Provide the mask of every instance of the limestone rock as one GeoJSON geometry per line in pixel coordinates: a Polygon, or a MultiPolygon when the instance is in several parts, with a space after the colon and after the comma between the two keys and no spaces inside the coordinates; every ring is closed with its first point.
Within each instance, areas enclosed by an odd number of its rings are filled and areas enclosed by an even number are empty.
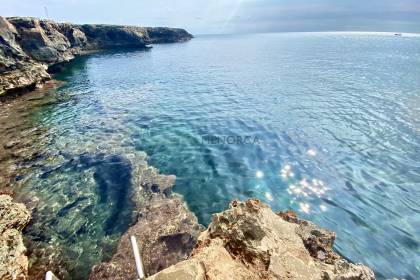
{"type": "Polygon", "coordinates": [[[72,47],[78,47],[82,48],[86,46],[88,41],[86,35],[80,29],[80,28],[71,24],[64,23],[60,25],[62,31],[68,39],[72,47]]]}
{"type": "Polygon", "coordinates": [[[174,279],[195,280],[199,280],[206,279],[206,271],[203,263],[195,259],[190,260],[181,262],[174,266],[172,266],[165,270],[148,278],[148,279],[153,280],[170,280],[174,279]]]}
{"type": "Polygon", "coordinates": [[[2,73],[0,73],[0,97],[3,93],[26,89],[31,90],[35,89],[37,85],[51,79],[50,75],[47,71],[47,66],[43,64],[35,63],[27,63],[27,64],[18,69],[13,70],[2,73]]]}
{"type": "Polygon", "coordinates": [[[17,17],[13,18],[8,18],[9,22],[14,25],[18,32],[20,44],[24,51],[36,61],[46,63],[57,63],[70,60],[70,59],[74,58],[69,49],[71,45],[69,41],[65,35],[61,33],[60,27],[54,22],[46,20],[42,21],[35,18],[30,18],[17,17]]]}
{"type": "Polygon", "coordinates": [[[0,42],[2,42],[0,45],[0,73],[4,72],[8,70],[13,70],[13,69],[22,67],[24,62],[28,60],[29,58],[24,52],[19,45],[16,40],[17,31],[13,25],[8,21],[0,16],[0,42]]]}
{"type": "Polygon", "coordinates": [[[136,272],[130,240],[130,236],[135,236],[139,245],[145,269],[148,274],[153,274],[161,270],[188,258],[196,243],[197,237],[201,230],[194,215],[188,210],[180,198],[172,196],[168,198],[161,194],[152,194],[149,200],[139,210],[139,215],[137,223],[130,228],[122,237],[118,246],[117,252],[110,262],[101,264],[94,266],[90,275],[89,279],[93,280],[100,279],[136,279],[136,272]]]}
{"type": "Polygon", "coordinates": [[[148,278],[153,280],[168,279],[300,279],[321,279],[353,279],[368,280],[375,279],[373,272],[368,267],[358,264],[351,264],[332,251],[335,234],[306,221],[300,220],[292,212],[276,214],[266,205],[261,203],[257,200],[249,200],[245,202],[233,201],[229,210],[215,215],[207,230],[200,235],[198,244],[189,259],[166,269],[148,278]]]}
{"type": "Polygon", "coordinates": [[[18,279],[20,280],[27,279],[28,260],[25,254],[26,250],[22,238],[22,229],[30,222],[30,214],[23,204],[13,203],[11,197],[7,195],[0,195],[0,279],[7,280],[18,279]]]}
{"type": "Polygon", "coordinates": [[[147,29],[146,27],[148,39],[148,43],[153,44],[159,43],[163,43],[180,42],[187,41],[193,38],[193,36],[186,31],[186,30],[178,28],[172,28],[152,27],[148,27],[147,29]]]}
{"type": "Polygon", "coordinates": [[[103,25],[83,25],[79,27],[84,33],[88,39],[88,48],[90,49],[124,47],[144,47],[147,43],[147,34],[144,28],[140,27],[123,26],[103,25]]]}

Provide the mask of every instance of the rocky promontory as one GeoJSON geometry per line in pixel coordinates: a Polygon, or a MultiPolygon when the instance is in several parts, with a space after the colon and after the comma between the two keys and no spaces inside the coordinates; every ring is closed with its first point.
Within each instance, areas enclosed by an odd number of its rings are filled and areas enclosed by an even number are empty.
{"type": "Polygon", "coordinates": [[[26,17],[14,17],[6,18],[0,17],[0,96],[10,92],[32,89],[51,78],[50,73],[63,63],[69,61],[79,54],[91,51],[114,48],[145,48],[150,44],[180,42],[190,40],[193,36],[183,29],[160,27],[147,27],[104,25],[81,25],[65,23],[58,23],[48,20],[26,17]]]}
{"type": "Polygon", "coordinates": [[[188,259],[169,266],[169,265],[186,254],[179,254],[185,247],[184,252],[191,251],[191,243],[195,241],[196,228],[192,224],[187,210],[179,202],[163,200],[155,206],[145,211],[145,217],[139,219],[139,223],[131,228],[120,242],[117,253],[111,262],[102,264],[93,268],[90,279],[135,279],[136,273],[132,254],[127,235],[133,235],[137,237],[143,255],[146,271],[150,280],[172,280],[275,279],[366,280],[376,279],[371,269],[363,265],[350,263],[333,251],[335,233],[304,220],[299,219],[293,211],[275,213],[266,205],[255,199],[251,199],[245,202],[233,201],[229,209],[221,213],[213,215],[213,219],[207,230],[200,234],[196,245],[188,259]],[[171,257],[170,250],[178,253],[176,258],[171,257]],[[144,223],[147,220],[155,220],[157,224],[144,223]]]}

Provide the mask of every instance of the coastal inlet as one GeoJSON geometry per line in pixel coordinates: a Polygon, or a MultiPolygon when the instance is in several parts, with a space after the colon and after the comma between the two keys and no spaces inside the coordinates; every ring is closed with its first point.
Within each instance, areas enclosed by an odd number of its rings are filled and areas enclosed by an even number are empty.
{"type": "Polygon", "coordinates": [[[419,161],[420,141],[420,37],[364,33],[289,33],[224,36],[202,36],[185,43],[157,45],[150,51],[106,51],[76,58],[55,77],[64,83],[43,92],[34,92],[2,104],[0,120],[2,181],[14,190],[17,198],[33,208],[33,222],[26,228],[25,237],[32,266],[52,251],[72,279],[84,279],[93,264],[109,258],[115,250],[116,242],[132,221],[133,185],[129,183],[136,176],[134,171],[141,161],[158,168],[162,174],[176,174],[174,191],[180,193],[201,224],[209,225],[212,214],[226,209],[231,200],[256,197],[267,203],[275,210],[295,209],[302,217],[338,233],[334,248],[350,261],[362,263],[372,268],[379,279],[394,278],[415,279],[419,275],[420,209],[419,161]],[[201,139],[207,135],[222,138],[226,136],[259,138],[257,144],[207,143],[201,139]]]}

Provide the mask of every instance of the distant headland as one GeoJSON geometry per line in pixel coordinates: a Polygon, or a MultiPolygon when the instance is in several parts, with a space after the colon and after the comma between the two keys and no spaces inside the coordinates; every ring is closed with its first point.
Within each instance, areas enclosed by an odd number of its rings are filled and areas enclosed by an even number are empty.
{"type": "Polygon", "coordinates": [[[70,61],[77,55],[92,51],[116,48],[148,48],[149,44],[182,42],[189,40],[194,37],[184,29],[163,27],[145,27],[113,25],[57,23],[50,20],[45,20],[29,17],[12,17],[8,18],[0,17],[0,96],[10,93],[16,93],[33,89],[51,78],[50,72],[57,71],[63,63],[70,61]]]}

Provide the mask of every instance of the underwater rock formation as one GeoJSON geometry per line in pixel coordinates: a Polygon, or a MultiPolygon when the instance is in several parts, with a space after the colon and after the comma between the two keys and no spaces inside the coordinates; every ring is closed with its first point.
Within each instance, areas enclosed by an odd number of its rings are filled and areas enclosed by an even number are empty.
{"type": "Polygon", "coordinates": [[[17,279],[19,280],[28,279],[28,260],[25,254],[26,253],[26,249],[23,243],[22,234],[22,229],[30,222],[30,213],[23,204],[13,202],[11,197],[7,195],[0,195],[0,279],[7,280],[17,279]]]}
{"type": "Polygon", "coordinates": [[[233,201],[227,211],[214,215],[212,221],[207,230],[200,235],[198,243],[190,258],[149,277],[150,280],[176,279],[190,280],[207,279],[333,279],[348,280],[353,279],[368,280],[375,279],[374,273],[366,266],[350,263],[332,251],[335,234],[306,221],[298,219],[292,212],[276,214],[266,205],[256,200],[249,200],[245,202],[233,201]]]}
{"type": "Polygon", "coordinates": [[[112,48],[146,48],[148,44],[157,43],[169,43],[187,41],[193,36],[183,29],[160,27],[154,28],[146,27],[103,25],[78,25],[66,23],[56,23],[52,21],[26,17],[16,17],[6,18],[0,17],[0,96],[8,92],[14,92],[25,89],[32,89],[51,78],[48,70],[55,71],[61,63],[68,62],[77,55],[89,51],[112,48]]]}
{"type": "Polygon", "coordinates": [[[101,263],[93,267],[89,277],[90,280],[103,279],[137,279],[136,269],[133,260],[130,236],[135,236],[142,253],[145,271],[151,275],[188,258],[197,243],[198,236],[204,229],[199,223],[194,214],[190,212],[180,196],[171,191],[176,178],[172,175],[163,175],[155,168],[148,166],[146,162],[136,162],[139,158],[132,158],[133,172],[132,182],[135,187],[132,196],[136,204],[135,211],[137,217],[132,225],[120,239],[116,252],[110,261],[101,263]]]}

